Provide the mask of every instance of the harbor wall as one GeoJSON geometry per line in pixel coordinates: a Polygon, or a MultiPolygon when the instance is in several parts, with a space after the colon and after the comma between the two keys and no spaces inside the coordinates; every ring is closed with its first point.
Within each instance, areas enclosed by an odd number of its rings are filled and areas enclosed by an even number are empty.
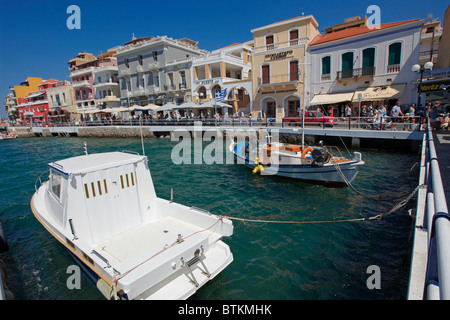
{"type": "MultiPolygon", "coordinates": [[[[29,137],[76,136],[81,137],[136,138],[141,136],[141,131],[144,138],[159,137],[175,137],[178,130],[185,130],[189,131],[194,139],[202,138],[204,131],[216,132],[216,138],[227,138],[227,135],[244,135],[250,131],[254,132],[262,128],[254,127],[229,127],[223,126],[219,127],[211,126],[169,126],[115,126],[59,127],[17,127],[13,128],[14,132],[20,137],[29,137]]],[[[412,151],[415,152],[419,150],[421,145],[424,132],[420,131],[363,130],[353,129],[305,128],[304,138],[306,143],[317,143],[320,141],[327,145],[335,145],[339,146],[344,145],[349,148],[360,149],[399,150],[408,152],[412,151]]],[[[302,129],[298,128],[263,127],[270,133],[276,131],[280,138],[280,142],[297,143],[301,143],[302,135],[302,129]]]]}

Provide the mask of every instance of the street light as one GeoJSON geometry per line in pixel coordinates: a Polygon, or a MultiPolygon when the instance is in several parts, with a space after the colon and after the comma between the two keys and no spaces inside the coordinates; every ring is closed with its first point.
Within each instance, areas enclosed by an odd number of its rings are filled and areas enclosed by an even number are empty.
{"type": "Polygon", "coordinates": [[[413,65],[412,67],[412,71],[416,73],[419,73],[420,71],[420,80],[418,88],[418,98],[417,107],[418,109],[420,107],[420,103],[421,87],[423,79],[423,72],[426,70],[431,70],[433,66],[433,64],[430,60],[429,62],[427,62],[422,66],[421,66],[418,64],[413,65]]]}

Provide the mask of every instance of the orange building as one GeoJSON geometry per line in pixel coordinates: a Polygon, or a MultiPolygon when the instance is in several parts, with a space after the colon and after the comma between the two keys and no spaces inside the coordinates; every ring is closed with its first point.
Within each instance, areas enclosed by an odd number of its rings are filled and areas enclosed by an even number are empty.
{"type": "Polygon", "coordinates": [[[38,77],[27,77],[27,79],[19,85],[17,85],[10,87],[10,91],[13,91],[15,96],[17,99],[21,98],[25,98],[30,94],[28,93],[34,92],[39,90],[39,85],[43,83],[43,79],[38,77]]]}

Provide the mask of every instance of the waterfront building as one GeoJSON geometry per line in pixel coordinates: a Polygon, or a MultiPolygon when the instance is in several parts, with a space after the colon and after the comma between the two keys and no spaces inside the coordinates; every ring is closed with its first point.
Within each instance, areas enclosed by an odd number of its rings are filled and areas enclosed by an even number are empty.
{"type": "Polygon", "coordinates": [[[194,58],[204,55],[207,51],[198,49],[197,42],[185,38],[176,40],[166,36],[135,38],[133,34],[133,39],[117,48],[116,56],[118,64],[118,73],[120,88],[121,106],[126,107],[135,106],[145,106],[149,104],[162,105],[168,103],[179,105],[183,103],[192,101],[191,69],[194,58]]]}
{"type": "Polygon", "coordinates": [[[111,49],[105,53],[98,55],[98,66],[93,70],[93,74],[95,95],[95,104],[99,109],[112,108],[116,108],[120,107],[120,94],[118,72],[117,58],[113,56],[116,52],[115,50],[111,49]]]}
{"type": "Polygon", "coordinates": [[[24,99],[20,98],[19,100],[21,103],[17,106],[19,115],[23,123],[31,124],[36,123],[47,123],[49,119],[48,116],[49,110],[49,106],[46,89],[50,88],[58,81],[54,79],[50,79],[45,81],[38,85],[38,91],[30,92],[24,99]]]}
{"type": "Polygon", "coordinates": [[[17,99],[23,99],[27,97],[31,92],[34,92],[39,90],[38,86],[43,82],[42,78],[38,77],[27,77],[25,81],[21,82],[20,85],[18,85],[10,86],[10,91],[15,95],[13,96],[17,99]]]}
{"type": "Polygon", "coordinates": [[[11,91],[10,94],[9,92],[5,98],[5,102],[4,105],[5,109],[5,113],[8,115],[8,119],[12,121],[18,118],[17,100],[13,93],[11,91]]]}
{"type": "Polygon", "coordinates": [[[359,113],[359,96],[363,106],[392,105],[398,102],[402,104],[410,104],[417,102],[416,76],[411,67],[419,61],[420,42],[423,20],[419,19],[369,26],[366,18],[354,17],[345,20],[344,25],[339,25],[326,29],[328,33],[317,35],[308,47],[308,59],[311,67],[309,92],[306,96],[307,105],[318,106],[328,112],[332,107],[335,115],[343,115],[345,106],[350,105],[355,116],[359,113]]]}
{"type": "Polygon", "coordinates": [[[223,111],[228,114],[232,113],[247,114],[250,112],[252,103],[252,84],[251,65],[252,43],[236,43],[213,51],[205,55],[195,58],[192,65],[192,83],[193,97],[192,101],[199,104],[207,102],[215,99],[215,93],[226,89],[226,98],[221,102],[227,102],[233,107],[223,111]]]}
{"type": "Polygon", "coordinates": [[[74,120],[78,120],[73,87],[71,83],[67,81],[56,81],[52,86],[46,89],[46,92],[49,103],[49,120],[52,122],[68,122],[74,120]]]}
{"type": "Polygon", "coordinates": [[[73,59],[69,61],[70,76],[72,79],[72,84],[74,91],[76,110],[79,120],[83,119],[88,115],[90,116],[108,107],[119,107],[120,96],[118,75],[117,58],[112,55],[116,54],[114,49],[110,49],[105,53],[95,56],[89,53],[81,53],[73,59]]]}
{"type": "Polygon", "coordinates": [[[77,113],[81,115],[87,111],[95,110],[95,96],[93,84],[93,75],[92,73],[96,65],[97,57],[90,53],[82,52],[68,62],[72,84],[74,91],[75,101],[77,113]]]}
{"type": "Polygon", "coordinates": [[[437,68],[450,68],[450,12],[450,4],[446,10],[444,15],[442,35],[439,41],[439,46],[437,62],[437,68]]]}
{"type": "MultiPolygon", "coordinates": [[[[439,111],[446,112],[450,111],[450,99],[449,95],[450,89],[450,12],[450,4],[444,13],[443,27],[440,33],[437,59],[433,60],[435,63],[432,70],[425,71],[423,75],[423,81],[421,87],[421,102],[430,103],[436,104],[440,101],[439,111]]],[[[420,75],[418,75],[417,83],[419,83],[420,75]]],[[[421,64],[423,66],[423,60],[421,64]]]]}
{"type": "Polygon", "coordinates": [[[439,49],[439,44],[443,29],[439,20],[440,19],[434,19],[430,13],[425,21],[422,28],[421,34],[420,47],[419,64],[422,65],[429,61],[433,62],[434,66],[437,62],[437,60],[439,49]]]}
{"type": "Polygon", "coordinates": [[[285,116],[295,116],[299,114],[301,108],[304,104],[304,96],[309,75],[305,73],[305,55],[309,42],[319,34],[317,22],[311,14],[277,22],[251,30],[254,40],[254,48],[252,57],[253,98],[252,117],[274,117],[279,121],[285,116]]]}

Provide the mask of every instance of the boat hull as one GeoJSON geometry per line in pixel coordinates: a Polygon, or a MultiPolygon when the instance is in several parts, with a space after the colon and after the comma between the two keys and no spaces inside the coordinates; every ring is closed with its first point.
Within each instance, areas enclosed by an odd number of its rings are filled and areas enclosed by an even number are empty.
{"type": "Polygon", "coordinates": [[[242,164],[251,169],[254,169],[261,165],[263,166],[263,170],[259,174],[271,176],[270,175],[293,179],[309,183],[323,185],[327,187],[347,187],[356,177],[360,166],[365,163],[358,157],[347,161],[334,164],[335,163],[327,163],[322,165],[306,164],[280,164],[274,165],[257,163],[237,154],[233,151],[234,157],[238,164],[242,164]]]}
{"type": "MultiPolygon", "coordinates": [[[[180,269],[161,282],[149,287],[146,291],[133,298],[133,300],[180,300],[187,299],[198,291],[197,290],[217,276],[220,273],[233,261],[233,255],[228,245],[220,240],[210,244],[208,251],[204,252],[204,263],[208,267],[209,275],[205,274],[201,268],[194,268],[191,270],[196,282],[195,286],[184,269],[180,269]]],[[[72,235],[68,234],[56,225],[43,205],[44,196],[46,185],[42,185],[33,196],[30,202],[30,206],[34,216],[51,235],[62,244],[89,279],[94,283],[106,299],[115,299],[112,295],[113,277],[106,271],[113,268],[106,268],[93,263],[88,260],[82,249],[76,245],[72,235]]],[[[120,293],[120,282],[118,288],[118,299],[129,299],[128,296],[120,293]]]]}

